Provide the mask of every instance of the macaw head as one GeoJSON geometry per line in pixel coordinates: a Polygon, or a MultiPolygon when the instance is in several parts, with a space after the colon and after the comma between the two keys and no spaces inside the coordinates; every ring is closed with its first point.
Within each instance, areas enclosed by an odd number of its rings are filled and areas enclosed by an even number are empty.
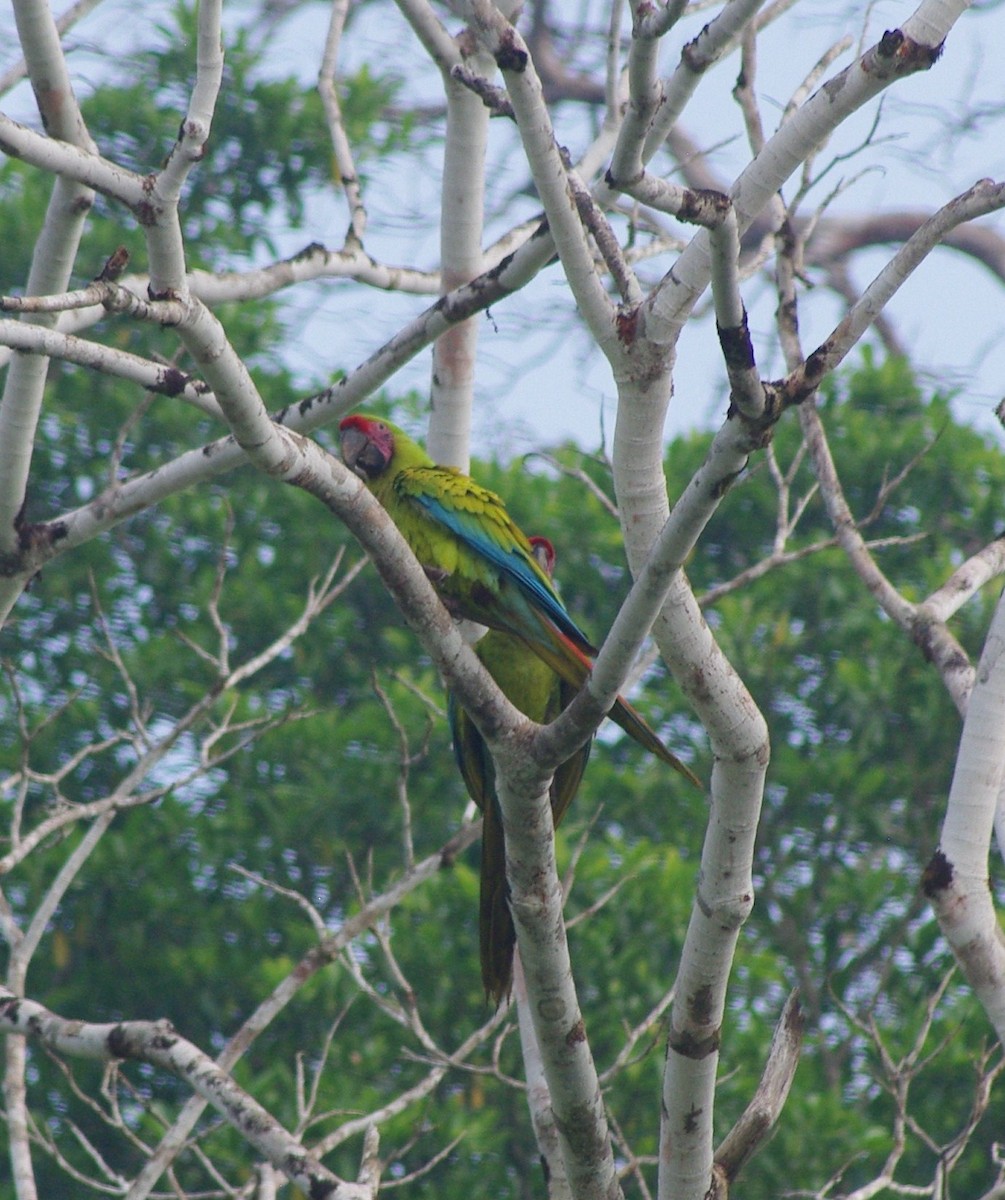
{"type": "Polygon", "coordinates": [[[527,538],[532,548],[534,558],[550,579],[553,575],[556,559],[556,553],[553,545],[548,538],[538,535],[534,535],[527,538]]]}
{"type": "Polygon", "coordinates": [[[344,463],[366,483],[370,483],[384,473],[390,465],[395,453],[395,435],[400,432],[387,422],[364,414],[353,414],[340,421],[340,448],[344,463]]]}

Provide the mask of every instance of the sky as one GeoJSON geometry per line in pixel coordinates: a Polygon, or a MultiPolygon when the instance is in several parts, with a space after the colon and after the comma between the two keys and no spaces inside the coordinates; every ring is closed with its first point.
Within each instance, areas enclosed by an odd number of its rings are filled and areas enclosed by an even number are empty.
{"type": "MultiPolygon", "coordinates": [[[[1005,176],[1005,127],[994,119],[1005,105],[993,46],[1005,44],[1005,12],[993,6],[969,12],[958,25],[934,69],[899,84],[885,96],[871,146],[860,150],[873,125],[875,105],[844,126],[819,161],[837,158],[805,212],[842,182],[846,187],[829,211],[855,213],[907,207],[934,209],[983,176],[1005,176]]],[[[613,425],[615,390],[607,365],[573,318],[558,267],[551,267],[527,289],[481,318],[474,448],[521,451],[571,437],[593,450],[613,425]]],[[[1001,284],[982,268],[949,251],[937,251],[895,298],[889,311],[925,382],[957,392],[957,413],[1000,437],[993,410],[1005,392],[1005,311],[1001,284]]],[[[290,292],[290,361],[307,386],[335,368],[359,363],[429,302],[423,297],[400,297],[340,284],[290,292]]],[[[915,5],[885,0],[867,7],[804,0],[758,41],[758,90],[768,133],[792,92],[822,52],[845,32],[872,42],[908,17],[915,5]]],[[[439,233],[425,215],[438,207],[438,154],[432,150],[407,180],[370,162],[366,196],[370,216],[366,248],[375,258],[432,269],[437,263],[439,233]]],[[[726,383],[713,324],[708,318],[690,322],[680,345],[667,435],[716,425],[726,412],[726,383]]],[[[698,144],[714,147],[711,164],[729,181],[749,160],[739,110],[729,94],[739,62],[735,57],[706,77],[681,123],[698,144]]],[[[416,63],[408,77],[431,104],[439,99],[438,76],[427,73],[411,32],[382,6],[365,7],[344,40],[343,62],[349,70],[366,61],[416,63]]],[[[490,237],[537,209],[511,126],[492,123],[489,172],[489,207],[503,214],[488,223],[490,237]]],[[[75,31],[72,66],[81,89],[107,69],[107,52],[126,51],[135,32],[136,7],[106,0],[75,31]]],[[[314,3],[280,26],[269,47],[275,74],[297,73],[313,83],[328,6],[314,3]]],[[[279,252],[290,255],[315,240],[337,247],[348,221],[341,195],[315,197],[304,229],[276,232],[279,252]]],[[[781,364],[773,329],[774,295],[764,282],[754,279],[742,287],[762,377],[779,375],[781,364]]],[[[817,288],[802,299],[800,319],[807,351],[825,337],[841,313],[835,301],[817,288]]],[[[558,112],[558,137],[576,156],[590,136],[581,113],[568,106],[558,112]]],[[[661,66],[666,72],[709,14],[706,10],[666,38],[661,66]]],[[[428,390],[431,357],[425,351],[393,380],[394,389],[428,390]]],[[[862,254],[854,261],[853,278],[863,287],[890,255],[881,249],[862,254]]],[[[31,118],[30,95],[23,91],[3,106],[16,117],[31,118]]],[[[673,264],[669,255],[647,268],[652,277],[673,264]]],[[[246,6],[230,2],[224,13],[236,20],[246,6]]],[[[850,62],[854,47],[827,72],[831,76],[850,62]]],[[[987,219],[1005,231],[1005,216],[987,219]]],[[[159,6],[149,5],[143,15],[152,20],[159,6]]]]}

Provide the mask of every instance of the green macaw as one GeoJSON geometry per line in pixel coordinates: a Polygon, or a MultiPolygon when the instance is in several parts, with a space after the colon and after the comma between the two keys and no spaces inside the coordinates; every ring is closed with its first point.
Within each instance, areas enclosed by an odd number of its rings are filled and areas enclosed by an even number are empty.
{"type": "MultiPolygon", "coordinates": [[[[479,919],[481,974],[486,996],[497,1005],[510,993],[515,930],[508,900],[504,831],[495,785],[494,765],[489,750],[474,723],[451,692],[448,697],[448,712],[456,760],[469,794],[483,814],[479,919]]],[[[492,629],[475,645],[475,652],[507,698],[527,716],[540,725],[551,722],[574,697],[576,689],[564,681],[519,638],[492,629]]],[[[557,828],[578,789],[590,753],[592,738],[555,771],[550,790],[553,824],[557,828]]],[[[530,537],[535,557],[551,576],[555,557],[551,542],[544,538],[530,537]]]]}
{"type": "MultiPolygon", "coordinates": [[[[501,498],[458,470],[435,465],[425,450],[395,425],[376,417],[353,413],[340,423],[342,457],[388,512],[431,579],[445,605],[453,614],[517,637],[575,691],[580,690],[591,670],[595,649],[569,615],[526,536],[512,520],[501,498]]],[[[608,715],[640,744],[700,788],[699,778],[666,748],[640,715],[619,695],[608,715]]]]}

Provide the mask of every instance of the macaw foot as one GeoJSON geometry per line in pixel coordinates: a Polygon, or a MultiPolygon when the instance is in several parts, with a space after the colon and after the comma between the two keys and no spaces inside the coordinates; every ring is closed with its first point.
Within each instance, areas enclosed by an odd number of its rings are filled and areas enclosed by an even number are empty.
{"type": "Polygon", "coordinates": [[[427,564],[422,564],[422,568],[430,582],[435,586],[442,584],[450,574],[445,569],[427,564]]]}
{"type": "Polygon", "coordinates": [[[442,568],[430,565],[423,564],[423,569],[427,577],[436,589],[443,605],[455,620],[463,619],[464,615],[457,600],[446,592],[442,586],[449,578],[450,572],[442,568]]]}

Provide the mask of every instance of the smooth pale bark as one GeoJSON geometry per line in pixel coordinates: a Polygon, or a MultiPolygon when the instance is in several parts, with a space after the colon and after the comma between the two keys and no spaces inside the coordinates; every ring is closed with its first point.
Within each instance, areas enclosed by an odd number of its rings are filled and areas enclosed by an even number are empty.
{"type": "Polygon", "coordinates": [[[528,1106],[536,1141],[545,1164],[549,1200],[573,1200],[565,1169],[548,1082],[541,1056],[540,1047],[529,1008],[526,985],[520,955],[515,953],[513,965],[513,989],[516,1006],[522,1058],[526,1077],[528,1106]]]}
{"type": "MultiPolygon", "coordinates": [[[[967,5],[926,0],[903,26],[904,37],[918,44],[913,55],[900,54],[903,43],[885,38],[822,87],[772,136],[730,189],[741,235],[800,164],[849,116],[898,79],[932,64],[937,50],[967,5]]],[[[649,387],[647,404],[640,404],[635,394],[620,405],[613,454],[617,495],[622,509],[633,515],[626,527],[630,562],[639,561],[652,543],[667,511],[660,447],[653,434],[661,430],[672,391],[668,386],[660,397],[649,387]]],[[[664,371],[672,371],[674,350],[683,325],[711,277],[712,263],[708,233],[700,231],[647,302],[641,329],[647,339],[667,353],[664,371]]]]}
{"type": "Polygon", "coordinates": [[[336,80],[337,59],[349,7],[349,0],[335,0],[331,7],[331,14],[325,48],[319,73],[318,90],[324,106],[333,151],[341,185],[344,190],[349,211],[350,223],[346,243],[361,249],[366,231],[367,218],[360,181],[355,165],[353,152],[343,118],[336,80]]]}
{"type": "Polygon", "coordinates": [[[988,1015],[1001,1042],[1005,1045],[1005,937],[999,924],[989,880],[988,862],[991,837],[1005,785],[1005,650],[1005,596],[1003,592],[987,636],[968,705],[939,848],[925,872],[923,884],[954,955],[988,1015]]]}
{"type": "MultiPolygon", "coordinates": [[[[444,153],[440,227],[441,289],[444,293],[469,282],[481,273],[483,259],[481,246],[485,203],[485,160],[490,112],[478,97],[447,75],[443,80],[447,99],[447,123],[444,153]]],[[[468,471],[479,323],[474,316],[447,329],[434,343],[430,400],[430,416],[427,449],[436,462],[468,471]]],[[[476,69],[485,72],[492,64],[475,58],[476,69]]]]}
{"type": "MultiPolygon", "coordinates": [[[[563,897],[555,862],[551,808],[546,781],[543,790],[530,783],[512,789],[506,773],[497,782],[506,839],[507,873],[510,884],[510,900],[526,987],[526,1000],[539,1050],[570,1193],[579,1200],[614,1200],[621,1196],[602,1094],[574,984],[562,912],[563,897]]],[[[509,765],[497,759],[504,772],[509,765]]]]}
{"type": "MultiPolygon", "coordinates": [[[[570,177],[559,156],[537,79],[521,38],[482,0],[470,4],[482,35],[503,70],[535,179],[569,283],[587,323],[610,360],[619,392],[614,460],[616,488],[632,571],[640,579],[670,508],[662,468],[662,424],[672,391],[671,379],[677,335],[701,290],[714,278],[719,323],[741,334],[740,354],[726,357],[736,404],[747,418],[757,419],[766,406],[745,328],[735,268],[739,234],[827,134],[896,78],[933,63],[937,47],[962,8],[924,4],[902,36],[889,35],[796,111],[738,180],[724,231],[697,237],[638,315],[618,323],[598,288],[589,247],[576,213],[570,177]]],[[[680,969],[678,997],[673,1008],[661,1130],[660,1195],[668,1200],[705,1196],[711,1178],[713,1097],[726,986],[738,931],[753,902],[751,863],[768,752],[763,718],[713,642],[681,576],[674,574],[672,558],[664,572],[662,597],[674,587],[679,599],[664,609],[656,632],[661,648],[711,732],[718,765],[713,773],[712,810],[702,860],[701,880],[680,969]],[[685,658],[684,644],[699,652],[685,658]]],[[[625,138],[614,157],[619,169],[634,179],[643,163],[639,136],[655,105],[652,46],[640,43],[638,25],[630,59],[632,84],[625,138]]],[[[714,443],[705,474],[714,508],[757,445],[757,432],[733,422],[714,443]]],[[[597,663],[597,676],[607,667],[606,653],[614,654],[612,637],[597,663]]],[[[660,609],[658,588],[655,597],[648,623],[660,609]]],[[[695,537],[704,523],[698,516],[695,537]]]]}
{"type": "MultiPolygon", "coordinates": [[[[33,449],[48,368],[48,359],[35,356],[16,355],[8,370],[0,403],[0,560],[18,552],[33,449]]],[[[94,148],[80,113],[59,44],[59,36],[47,4],[22,0],[13,6],[27,72],[52,136],[90,152],[94,148]]],[[[93,194],[87,186],[71,179],[55,178],[41,233],[35,243],[26,290],[31,295],[66,289],[93,194]]],[[[25,1087],[26,1056],[24,1047],[9,1040],[5,1048],[4,1092],[10,1161],[19,1200],[36,1200],[37,1194],[31,1162],[25,1087]]],[[[17,995],[23,991],[26,963],[11,962],[8,975],[17,995]]],[[[24,323],[51,326],[55,317],[28,314],[24,323]]],[[[14,585],[18,592],[31,575],[15,572],[14,585]]],[[[30,960],[31,942],[28,938],[19,943],[22,954],[30,960]]],[[[41,936],[40,928],[31,937],[41,936]]]]}
{"type": "MultiPolygon", "coordinates": [[[[10,365],[0,400],[0,557],[17,551],[19,534],[17,523],[26,494],[34,440],[49,362],[43,358],[18,355],[10,365]]],[[[22,0],[13,7],[28,74],[53,137],[87,153],[95,149],[81,117],[59,42],[59,35],[46,4],[22,0]]],[[[63,291],[67,286],[93,193],[87,186],[71,178],[56,177],[43,225],[34,247],[26,290],[29,295],[63,291]]],[[[55,318],[41,315],[27,315],[24,322],[51,327],[55,318]]]]}

